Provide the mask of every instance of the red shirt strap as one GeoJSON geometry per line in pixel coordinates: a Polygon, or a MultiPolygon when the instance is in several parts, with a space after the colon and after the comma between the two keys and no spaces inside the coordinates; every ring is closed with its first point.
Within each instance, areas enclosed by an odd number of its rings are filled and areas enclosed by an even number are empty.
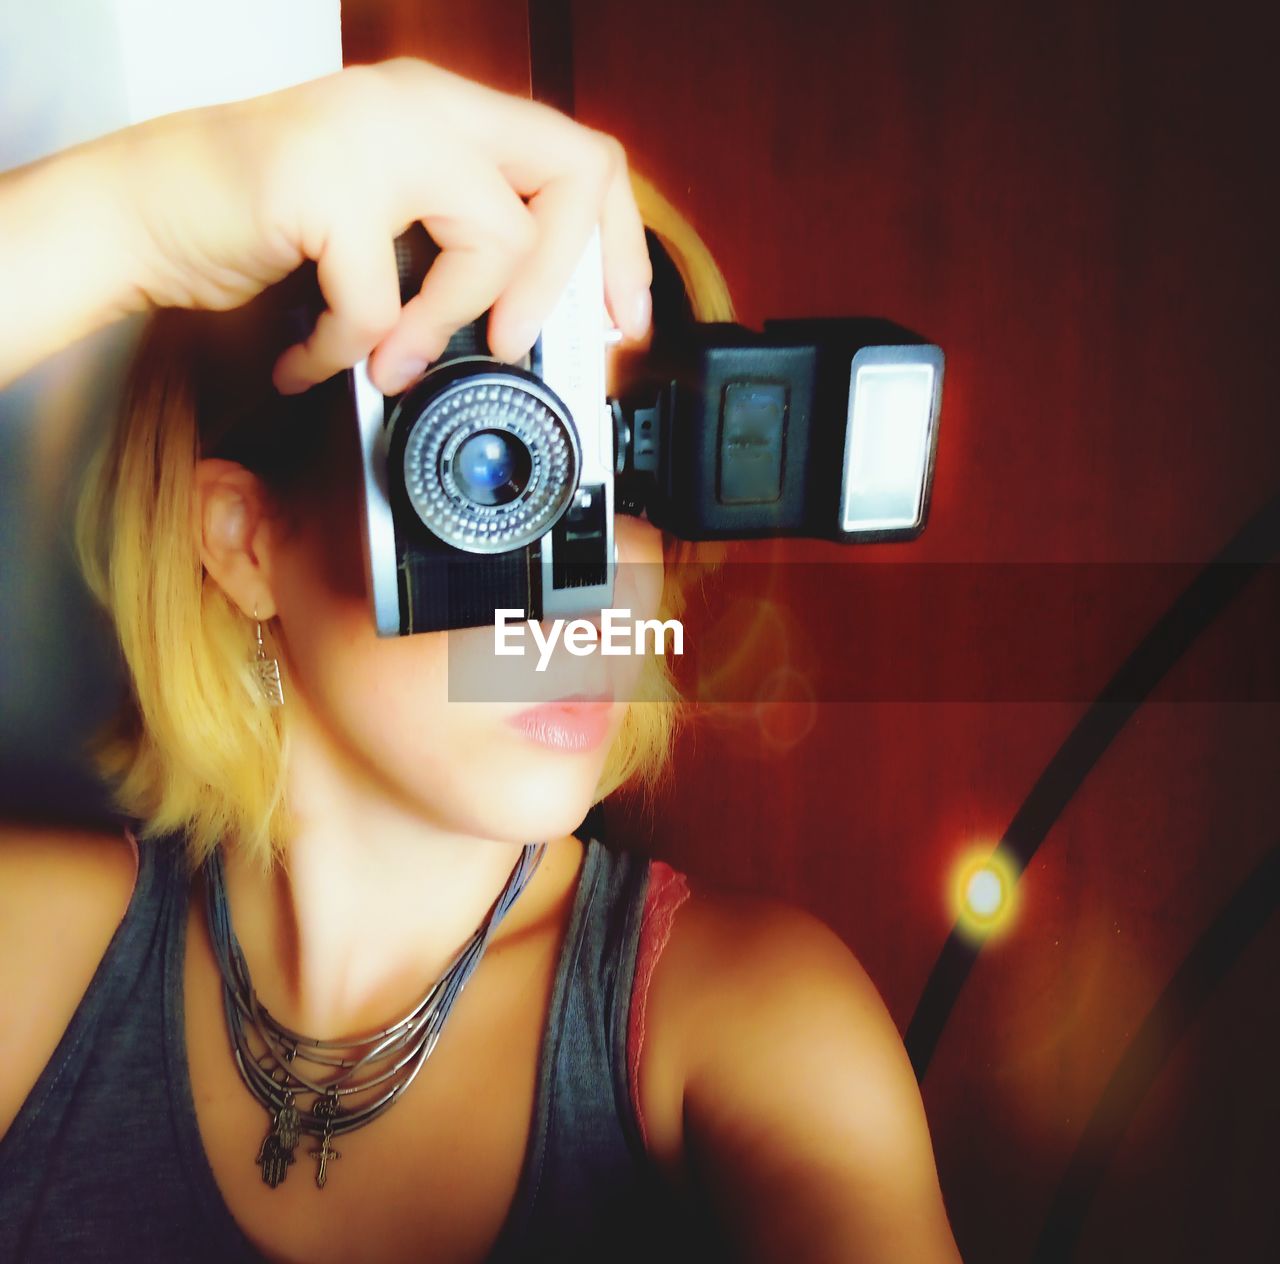
{"type": "Polygon", "coordinates": [[[670,936],[676,912],[691,894],[686,875],[673,869],[663,861],[651,861],[649,885],[643,912],[629,1015],[627,1050],[630,1093],[634,1110],[646,1148],[648,1139],[639,1097],[639,1064],[645,1036],[648,993],[654,970],[670,936]]]}

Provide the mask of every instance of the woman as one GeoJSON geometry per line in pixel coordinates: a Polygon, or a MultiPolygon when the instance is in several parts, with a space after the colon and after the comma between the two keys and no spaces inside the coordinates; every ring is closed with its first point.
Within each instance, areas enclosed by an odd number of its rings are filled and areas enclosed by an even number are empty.
{"type": "MultiPolygon", "coordinates": [[[[246,434],[241,408],[208,406],[229,379],[197,317],[157,323],[86,518],[96,584],[114,618],[134,686],[123,723],[102,753],[144,840],[14,831],[0,850],[0,994],[6,996],[0,1106],[0,1254],[26,1258],[356,1259],[635,1258],[640,1249],[706,1259],[689,1206],[707,1208],[740,1259],[955,1261],[915,1080],[883,1003],[847,948],[813,917],[779,904],[689,892],[680,876],[574,836],[589,806],[617,783],[661,765],[670,706],[612,701],[561,709],[554,722],[578,735],[566,747],[521,705],[449,703],[442,635],[378,640],[368,616],[359,554],[353,453],[330,376],[367,355],[375,383],[395,393],[439,354],[452,329],[490,309],[489,345],[505,359],[527,350],[597,220],[601,224],[609,309],[627,335],[644,334],[650,271],[618,146],[540,108],[404,60],[342,74],[254,102],[157,121],[8,178],[0,191],[0,250],[31,304],[4,314],[0,378],[125,311],[151,307],[233,308],[312,257],[329,307],[311,337],[259,366],[299,407],[246,434]],[[441,1023],[405,1066],[344,1095],[323,1089],[424,1001],[441,1023]],[[401,310],[388,240],[419,219],[443,249],[418,296],[401,310]],[[347,1127],[402,1080],[404,1087],[361,1127],[347,1127]],[[92,196],[98,231],[86,237],[79,211],[92,196]],[[450,140],[437,140],[430,121],[448,116],[450,140]]],[[[623,560],[661,562],[665,542],[645,521],[619,524],[623,560]]],[[[640,611],[673,599],[653,584],[628,594],[640,611]]]]}

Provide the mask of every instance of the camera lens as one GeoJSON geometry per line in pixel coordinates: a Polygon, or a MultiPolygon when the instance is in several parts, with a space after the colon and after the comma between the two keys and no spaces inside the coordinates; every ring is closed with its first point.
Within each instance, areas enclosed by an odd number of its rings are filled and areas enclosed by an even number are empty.
{"type": "Polygon", "coordinates": [[[577,433],[563,403],[539,377],[514,367],[495,368],[490,360],[459,361],[425,378],[402,400],[391,423],[394,430],[406,425],[403,454],[404,487],[410,504],[424,525],[443,542],[465,552],[491,554],[518,549],[534,543],[553,527],[568,507],[579,479],[581,455],[577,433]]]}
{"type": "Polygon", "coordinates": [[[506,504],[514,500],[527,486],[532,467],[532,461],[527,447],[512,433],[486,429],[463,440],[453,458],[453,475],[462,493],[478,504],[488,506],[506,504]]]}

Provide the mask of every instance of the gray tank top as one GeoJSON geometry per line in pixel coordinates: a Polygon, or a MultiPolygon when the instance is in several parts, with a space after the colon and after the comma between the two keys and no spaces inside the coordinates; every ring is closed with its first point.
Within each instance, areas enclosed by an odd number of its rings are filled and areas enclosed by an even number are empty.
{"type": "MultiPolygon", "coordinates": [[[[199,1135],[185,1053],[182,988],[188,894],[181,847],[172,839],[140,844],[139,875],[131,901],[62,1040],[0,1144],[0,1261],[70,1264],[77,1261],[262,1262],[221,1198],[199,1135]]],[[[628,1086],[625,1037],[649,867],[648,859],[589,840],[555,980],[541,1048],[533,1121],[516,1195],[490,1261],[724,1259],[707,1215],[668,1193],[646,1155],[628,1086]]]]}

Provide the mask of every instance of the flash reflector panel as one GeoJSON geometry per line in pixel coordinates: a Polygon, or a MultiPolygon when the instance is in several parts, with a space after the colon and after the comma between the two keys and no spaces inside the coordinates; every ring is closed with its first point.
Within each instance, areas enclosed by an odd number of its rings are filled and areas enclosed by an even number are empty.
{"type": "Polygon", "coordinates": [[[840,516],[841,531],[847,534],[909,532],[921,528],[927,509],[933,470],[943,359],[940,347],[923,344],[903,346],[868,346],[857,351],[851,363],[840,516]]]}

